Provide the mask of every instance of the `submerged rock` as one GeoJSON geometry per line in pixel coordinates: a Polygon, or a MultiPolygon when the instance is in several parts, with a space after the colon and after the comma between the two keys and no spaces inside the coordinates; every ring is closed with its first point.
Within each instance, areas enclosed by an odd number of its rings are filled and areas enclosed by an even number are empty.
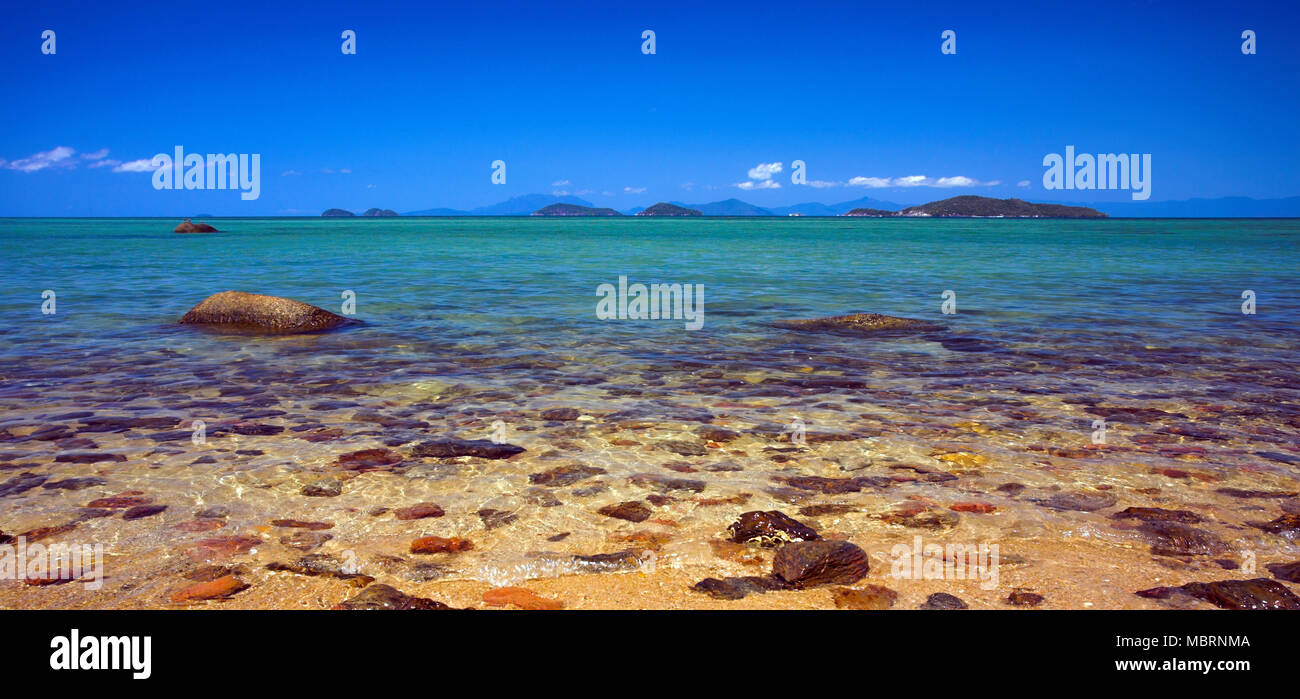
{"type": "Polygon", "coordinates": [[[470,456],[488,459],[507,459],[526,450],[522,447],[503,443],[499,444],[488,440],[443,439],[421,443],[415,446],[412,451],[413,456],[419,457],[448,458],[464,456],[470,456]]]}
{"type": "Polygon", "coordinates": [[[1280,564],[1270,564],[1265,567],[1277,578],[1291,582],[1300,582],[1300,561],[1290,562],[1292,563],[1280,564]]]}
{"type": "Polygon", "coordinates": [[[1300,514],[1287,513],[1267,523],[1250,523],[1250,525],[1269,533],[1279,535],[1293,539],[1300,535],[1300,514]]]}
{"type": "Polygon", "coordinates": [[[891,608],[896,601],[899,593],[881,585],[866,585],[863,589],[839,588],[832,592],[833,601],[837,608],[860,610],[881,610],[891,608]]]}
{"type": "Polygon", "coordinates": [[[691,589],[717,599],[732,600],[740,599],[749,594],[759,594],[769,591],[790,589],[790,585],[783,580],[775,576],[745,576],[725,578],[707,578],[694,584],[691,589]]]}
{"type": "Polygon", "coordinates": [[[1108,493],[1084,493],[1062,493],[1054,495],[1039,503],[1043,507],[1058,510],[1091,512],[1113,506],[1119,501],[1115,495],[1108,493]]]}
{"type": "Polygon", "coordinates": [[[630,501],[613,505],[609,505],[599,509],[597,513],[613,518],[634,522],[640,522],[644,521],[650,517],[651,511],[646,505],[639,501],[630,501]]]}
{"type": "Polygon", "coordinates": [[[501,587],[484,592],[483,601],[490,606],[504,606],[511,605],[526,610],[556,610],[563,609],[565,605],[561,601],[544,598],[531,590],[520,587],[501,587]]]}
{"type": "Polygon", "coordinates": [[[859,547],[846,541],[806,541],[790,543],[779,549],[773,560],[773,574],[797,589],[826,584],[852,584],[866,576],[869,571],[868,555],[859,547]]]}
{"type": "Polygon", "coordinates": [[[1224,609],[1278,609],[1295,610],[1300,609],[1300,599],[1285,586],[1266,577],[1247,580],[1230,580],[1205,583],[1195,582],[1176,587],[1159,587],[1135,592],[1138,596],[1155,599],[1167,599],[1180,592],[1202,600],[1224,609]]]}
{"type": "Polygon", "coordinates": [[[927,610],[958,610],[967,609],[968,605],[964,601],[957,597],[946,593],[932,593],[927,599],[918,609],[927,610]]]}
{"type": "Polygon", "coordinates": [[[453,553],[470,550],[474,547],[471,541],[457,537],[446,538],[437,536],[426,536],[414,540],[410,546],[410,552],[416,554],[453,553]]]}
{"type": "Polygon", "coordinates": [[[571,485],[588,478],[607,473],[603,468],[578,464],[555,467],[547,471],[529,475],[529,480],[532,484],[542,486],[561,487],[571,485]]]}
{"type": "Polygon", "coordinates": [[[1111,515],[1111,519],[1136,519],[1147,522],[1162,521],[1169,521],[1190,524],[1200,523],[1202,519],[1198,514],[1185,510],[1172,510],[1149,507],[1130,507],[1111,515]]]}
{"type": "Polygon", "coordinates": [[[382,584],[371,584],[359,594],[334,606],[335,610],[443,610],[450,609],[449,605],[430,599],[410,596],[388,585],[382,584]]]}
{"type": "Polygon", "coordinates": [[[757,543],[762,546],[775,546],[790,542],[809,541],[817,541],[821,539],[816,531],[779,511],[754,511],[743,513],[737,521],[728,526],[731,541],[738,543],[757,543]]]}
{"type": "Polygon", "coordinates": [[[797,319],[778,321],[774,325],[782,328],[799,330],[868,333],[936,330],[939,326],[926,321],[896,317],[873,313],[856,313],[846,315],[809,319],[797,319]]]}
{"type": "Polygon", "coordinates": [[[1024,591],[1012,591],[1005,602],[1014,606],[1031,607],[1040,605],[1044,600],[1043,596],[1035,593],[1024,591]]]}
{"type": "Polygon", "coordinates": [[[171,602],[180,603],[226,598],[246,589],[251,586],[233,575],[224,575],[213,580],[194,584],[178,590],[171,595],[171,602]]]}
{"type": "Polygon", "coordinates": [[[1172,556],[1213,555],[1226,552],[1229,548],[1222,540],[1210,532],[1172,521],[1149,521],[1137,528],[1151,540],[1151,552],[1156,555],[1172,556]]]}
{"type": "Polygon", "coordinates": [[[181,318],[180,323],[235,331],[274,334],[310,333],[333,329],[359,322],[304,303],[280,297],[233,291],[226,291],[209,296],[191,309],[181,318]]]}

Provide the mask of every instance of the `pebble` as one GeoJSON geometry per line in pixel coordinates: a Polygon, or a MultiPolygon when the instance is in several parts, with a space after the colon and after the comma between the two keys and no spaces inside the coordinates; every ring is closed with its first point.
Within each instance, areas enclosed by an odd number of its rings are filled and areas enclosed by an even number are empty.
{"type": "Polygon", "coordinates": [[[694,584],[691,589],[717,599],[730,600],[740,599],[750,594],[761,594],[769,591],[790,589],[789,585],[779,578],[774,576],[744,576],[725,578],[707,578],[694,584]]]}
{"type": "Polygon", "coordinates": [[[1279,564],[1269,564],[1266,567],[1277,579],[1300,583],[1300,561],[1296,561],[1291,563],[1279,564]]]}
{"type": "Polygon", "coordinates": [[[248,584],[232,575],[226,575],[210,581],[197,583],[178,590],[171,595],[171,602],[178,603],[227,598],[248,588],[248,584]]]}
{"type": "Polygon", "coordinates": [[[477,514],[483,523],[486,529],[491,530],[508,525],[518,520],[518,515],[512,512],[490,508],[484,508],[477,511],[477,514]]]}
{"type": "Polygon", "coordinates": [[[525,451],[525,449],[516,445],[502,443],[500,444],[487,440],[444,439],[426,442],[417,445],[413,448],[412,455],[418,457],[448,458],[463,456],[471,456],[489,459],[507,459],[525,451]]]}
{"type": "Polygon", "coordinates": [[[946,593],[932,593],[918,609],[929,610],[958,610],[967,609],[968,605],[964,601],[957,597],[946,593]]]}
{"type": "Polygon", "coordinates": [[[1212,533],[1173,521],[1147,521],[1137,528],[1151,540],[1151,554],[1167,556],[1210,555],[1228,552],[1228,546],[1212,533]]]}
{"type": "Polygon", "coordinates": [[[129,508],[141,505],[146,505],[152,502],[152,498],[137,496],[123,496],[119,495],[97,499],[87,503],[86,507],[93,508],[129,508]]]}
{"type": "Polygon", "coordinates": [[[1013,591],[1006,600],[1007,603],[1014,606],[1029,607],[1039,606],[1044,600],[1044,597],[1035,593],[1024,591],[1013,591]]]}
{"type": "Polygon", "coordinates": [[[1257,528],[1269,533],[1283,536],[1287,538],[1293,539],[1300,535],[1300,514],[1287,513],[1267,523],[1248,523],[1253,527],[1257,528]]]}
{"type": "Polygon", "coordinates": [[[578,419],[581,414],[577,409],[571,408],[555,408],[542,411],[540,414],[541,418],[548,421],[573,421],[578,419]]]}
{"type": "Polygon", "coordinates": [[[228,557],[238,554],[246,553],[262,543],[262,539],[248,536],[231,536],[205,539],[192,545],[189,550],[191,557],[202,560],[209,560],[228,557]]]}
{"type": "Polygon", "coordinates": [[[445,516],[445,510],[436,504],[430,503],[420,503],[409,507],[398,508],[393,511],[394,515],[397,520],[414,520],[426,518],[435,518],[445,516]]]}
{"type": "Polygon", "coordinates": [[[335,525],[331,522],[304,521],[293,519],[276,519],[271,522],[274,527],[303,529],[315,531],[330,529],[335,525]]]}
{"type": "Polygon", "coordinates": [[[1038,504],[1044,507],[1057,510],[1090,512],[1113,506],[1118,502],[1116,495],[1105,493],[1088,493],[1078,492],[1057,494],[1050,497],[1038,504]]]}
{"type": "Polygon", "coordinates": [[[428,536],[415,539],[410,546],[410,552],[416,554],[452,553],[470,550],[474,547],[471,541],[457,537],[446,538],[435,536],[428,536]]]}
{"type": "Polygon", "coordinates": [[[403,462],[403,457],[398,453],[390,449],[382,448],[375,448],[350,452],[340,455],[337,460],[337,465],[348,470],[359,471],[386,470],[403,462]]]}
{"type": "Polygon", "coordinates": [[[309,551],[314,550],[333,538],[331,534],[309,531],[298,531],[280,538],[280,543],[288,547],[304,551],[309,551]]]}
{"type": "Polygon", "coordinates": [[[1190,511],[1184,510],[1172,510],[1149,507],[1130,507],[1111,515],[1111,519],[1136,519],[1149,522],[1156,521],[1170,521],[1188,524],[1194,524],[1203,521],[1200,516],[1190,511]]]}
{"type": "Polygon", "coordinates": [[[342,484],[338,481],[331,479],[322,479],[309,484],[303,487],[301,491],[301,495],[309,497],[336,497],[342,494],[342,484]]]}
{"type": "Polygon", "coordinates": [[[160,514],[167,509],[167,505],[140,505],[127,509],[123,516],[123,520],[132,520],[144,518],[160,514]]]}
{"type": "Polygon", "coordinates": [[[532,484],[542,486],[561,487],[571,485],[593,476],[605,474],[606,470],[598,467],[577,464],[556,467],[546,471],[529,475],[529,480],[532,484]]]}

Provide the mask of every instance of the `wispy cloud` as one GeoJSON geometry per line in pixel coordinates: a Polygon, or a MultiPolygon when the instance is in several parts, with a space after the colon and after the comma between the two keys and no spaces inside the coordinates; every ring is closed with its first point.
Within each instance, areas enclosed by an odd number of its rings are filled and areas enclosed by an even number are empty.
{"type": "Polygon", "coordinates": [[[58,146],[48,151],[39,152],[27,157],[9,162],[5,165],[8,169],[27,173],[39,171],[51,167],[75,167],[75,161],[68,160],[76,153],[74,149],[64,146],[58,146]]]}
{"type": "Polygon", "coordinates": [[[324,174],[351,174],[352,171],[350,169],[344,168],[336,170],[328,168],[322,168],[321,171],[324,174]]]}
{"type": "Polygon", "coordinates": [[[302,174],[301,171],[290,169],[282,172],[281,175],[282,177],[289,176],[298,176],[302,174]]]}
{"type": "Polygon", "coordinates": [[[646,191],[646,187],[637,187],[625,186],[623,190],[626,193],[638,194],[646,191]]]}
{"type": "Polygon", "coordinates": [[[1017,187],[1026,188],[1030,186],[1030,181],[1028,180],[1023,180],[1017,183],[1017,187]]]}
{"type": "Polygon", "coordinates": [[[562,180],[558,180],[550,184],[554,187],[560,187],[567,186],[571,184],[570,180],[564,179],[562,180]]]}
{"type": "Polygon", "coordinates": [[[114,159],[105,158],[105,159],[96,160],[88,165],[88,168],[95,169],[105,167],[114,167],[121,164],[121,161],[114,159]]]}
{"type": "Polygon", "coordinates": [[[100,150],[90,153],[83,153],[80,157],[87,160],[99,160],[105,158],[109,152],[109,148],[101,148],[100,150]]]}
{"type": "Polygon", "coordinates": [[[898,188],[919,187],[931,187],[942,188],[965,187],[996,186],[1002,183],[997,180],[984,182],[965,176],[950,176],[934,178],[923,175],[911,175],[901,177],[889,178],[860,176],[851,178],[847,183],[848,186],[871,188],[879,188],[894,187],[898,188]]]}
{"type": "Polygon", "coordinates": [[[735,186],[743,190],[768,189],[776,189],[782,187],[779,183],[773,180],[761,180],[757,181],[749,181],[738,183],[735,186]]]}
{"type": "Polygon", "coordinates": [[[152,163],[151,159],[141,159],[122,163],[113,168],[113,172],[121,173],[130,172],[153,172],[155,168],[152,163]]]}

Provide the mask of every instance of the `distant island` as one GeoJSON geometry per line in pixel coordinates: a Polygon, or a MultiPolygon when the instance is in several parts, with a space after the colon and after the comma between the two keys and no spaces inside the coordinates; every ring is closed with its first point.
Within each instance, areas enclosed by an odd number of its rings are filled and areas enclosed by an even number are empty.
{"type": "Polygon", "coordinates": [[[532,213],[531,216],[586,216],[590,217],[609,216],[623,216],[623,214],[613,209],[607,208],[592,207],[565,203],[556,203],[544,207],[532,213]]]}
{"type": "Polygon", "coordinates": [[[1107,218],[1106,214],[1091,208],[1056,204],[1036,204],[1013,198],[1001,199],[971,195],[964,195],[894,211],[870,208],[854,209],[843,215],[867,217],[995,217],[1018,218],[1107,218]]]}
{"type": "Polygon", "coordinates": [[[649,207],[635,214],[637,216],[703,216],[701,211],[665,202],[660,202],[649,207]]]}
{"type": "MultiPolygon", "coordinates": [[[[398,213],[390,209],[369,208],[361,216],[372,217],[395,217],[400,215],[398,213]]],[[[320,216],[327,217],[353,217],[357,215],[352,212],[347,210],[335,208],[331,208],[324,211],[320,216]]]]}

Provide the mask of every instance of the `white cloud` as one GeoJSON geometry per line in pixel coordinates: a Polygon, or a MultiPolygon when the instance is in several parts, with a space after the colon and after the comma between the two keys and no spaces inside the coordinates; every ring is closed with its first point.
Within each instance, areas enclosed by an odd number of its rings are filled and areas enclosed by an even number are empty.
{"type": "Polygon", "coordinates": [[[82,153],[81,158],[88,160],[99,160],[105,158],[109,152],[109,148],[103,148],[99,150],[91,153],[82,153]]]}
{"type": "Polygon", "coordinates": [[[322,168],[321,171],[324,174],[351,174],[351,170],[346,168],[335,170],[328,168],[322,168]]]}
{"type": "Polygon", "coordinates": [[[1026,188],[1030,186],[1030,181],[1028,180],[1023,180],[1017,183],[1017,187],[1019,187],[1026,188]]]}
{"type": "Polygon", "coordinates": [[[73,148],[58,146],[48,151],[36,153],[30,156],[9,162],[6,168],[22,172],[35,172],[53,166],[73,166],[74,162],[66,162],[75,152],[73,148]]]}
{"type": "Polygon", "coordinates": [[[752,180],[770,180],[774,174],[782,172],[784,165],[780,162],[774,162],[772,163],[761,163],[752,168],[748,172],[748,177],[752,180]]]}
{"type": "Polygon", "coordinates": [[[551,183],[553,187],[561,187],[570,185],[571,183],[569,180],[565,179],[563,180],[559,180],[551,183]]]}
{"type": "Polygon", "coordinates": [[[570,193],[566,190],[560,189],[556,189],[551,193],[555,196],[566,196],[570,193]]]}
{"type": "Polygon", "coordinates": [[[302,174],[301,172],[296,170],[291,169],[282,172],[280,176],[297,176],[302,174]]]}
{"type": "Polygon", "coordinates": [[[376,185],[374,184],[368,184],[367,187],[367,189],[372,189],[376,188],[376,185]]]}
{"type": "Polygon", "coordinates": [[[646,191],[646,187],[637,187],[625,186],[623,191],[627,193],[637,194],[642,193],[646,191]]]}
{"type": "Polygon", "coordinates": [[[893,181],[894,186],[908,187],[919,186],[928,184],[928,177],[921,175],[913,175],[897,178],[896,177],[893,181]]]}
{"type": "Polygon", "coordinates": [[[856,186],[872,188],[879,188],[889,186],[889,178],[870,177],[858,176],[851,178],[848,182],[848,186],[856,186]]]}
{"type": "Polygon", "coordinates": [[[807,185],[816,188],[827,188],[840,186],[840,182],[828,181],[814,180],[806,182],[807,185]]]}
{"type": "Polygon", "coordinates": [[[122,173],[125,172],[151,172],[156,169],[152,164],[152,159],[141,159],[133,161],[125,162],[113,168],[112,172],[122,173]]]}
{"type": "Polygon", "coordinates": [[[773,180],[768,179],[766,180],[739,182],[735,186],[743,190],[766,189],[774,189],[782,187],[779,183],[773,180]]]}
{"type": "Polygon", "coordinates": [[[89,168],[93,169],[105,167],[114,167],[121,164],[121,161],[114,159],[109,159],[105,159],[97,160],[88,165],[89,168]]]}

